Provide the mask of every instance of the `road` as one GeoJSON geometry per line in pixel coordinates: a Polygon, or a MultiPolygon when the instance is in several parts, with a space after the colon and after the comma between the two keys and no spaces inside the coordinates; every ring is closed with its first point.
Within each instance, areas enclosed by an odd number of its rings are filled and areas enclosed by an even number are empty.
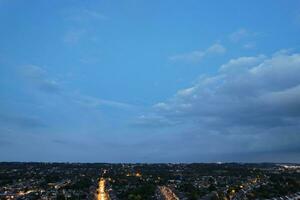
{"type": "Polygon", "coordinates": [[[101,178],[99,181],[98,186],[98,190],[97,188],[98,193],[97,196],[97,200],[109,200],[108,194],[106,193],[105,188],[105,179],[101,178]]]}
{"type": "Polygon", "coordinates": [[[172,191],[169,187],[163,186],[159,186],[159,188],[160,192],[165,200],[179,200],[179,199],[172,191]]]}

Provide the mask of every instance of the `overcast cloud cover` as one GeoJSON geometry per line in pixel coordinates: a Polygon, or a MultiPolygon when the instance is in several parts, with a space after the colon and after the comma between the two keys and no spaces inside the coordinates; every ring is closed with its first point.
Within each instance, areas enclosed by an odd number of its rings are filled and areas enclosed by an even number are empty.
{"type": "Polygon", "coordinates": [[[90,162],[240,162],[300,162],[300,40],[299,1],[251,1],[247,2],[193,1],[178,2],[130,1],[114,2],[106,1],[92,2],[72,1],[68,2],[54,1],[15,1],[1,0],[0,5],[0,92],[0,161],[57,161],[90,162]]]}

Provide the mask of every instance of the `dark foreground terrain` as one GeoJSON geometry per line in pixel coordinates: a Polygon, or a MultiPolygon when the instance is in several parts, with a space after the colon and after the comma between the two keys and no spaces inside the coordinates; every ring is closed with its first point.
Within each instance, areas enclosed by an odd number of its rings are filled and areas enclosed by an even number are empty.
{"type": "Polygon", "coordinates": [[[284,164],[238,164],[236,163],[216,164],[113,164],[97,163],[93,164],[65,163],[0,163],[0,199],[69,199],[91,199],[106,200],[111,199],[146,200],[155,199],[159,200],[188,199],[283,199],[300,199],[300,165],[284,164]]]}

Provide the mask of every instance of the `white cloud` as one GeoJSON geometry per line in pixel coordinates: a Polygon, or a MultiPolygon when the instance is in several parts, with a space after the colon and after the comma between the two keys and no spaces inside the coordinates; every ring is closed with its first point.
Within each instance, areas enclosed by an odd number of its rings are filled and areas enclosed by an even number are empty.
{"type": "Polygon", "coordinates": [[[75,23],[77,28],[75,28],[67,30],[63,37],[63,41],[66,43],[71,44],[77,44],[84,37],[88,36],[89,41],[97,41],[97,36],[92,32],[94,32],[92,27],[94,27],[97,22],[96,26],[99,26],[99,21],[104,21],[108,20],[108,17],[102,13],[98,11],[89,9],[72,9],[67,11],[65,18],[66,21],[71,22],[71,27],[74,27],[74,23],[75,23]]]}
{"type": "MultiPolygon", "coordinates": [[[[176,113],[187,114],[191,112],[197,116],[216,115],[228,115],[236,112],[238,117],[242,108],[247,110],[245,115],[253,113],[253,107],[256,107],[255,111],[262,116],[269,117],[267,113],[263,113],[264,108],[272,105],[265,105],[261,107],[262,103],[260,99],[262,95],[266,96],[270,95],[274,96],[274,92],[282,95],[291,89],[300,85],[300,79],[298,75],[300,74],[300,54],[293,54],[289,55],[276,55],[270,58],[262,55],[255,57],[242,57],[230,60],[229,62],[221,66],[220,73],[214,76],[201,78],[196,84],[189,88],[178,91],[174,97],[168,101],[159,103],[155,107],[164,111],[171,112],[176,110],[176,113]],[[191,106],[181,106],[182,104],[191,106]],[[260,107],[262,110],[258,110],[260,107]]],[[[276,111],[276,107],[269,108],[276,111]]],[[[291,99],[296,96],[290,95],[291,99]]],[[[229,117],[223,119],[226,120],[231,118],[229,117]]],[[[298,98],[293,100],[298,100],[298,98]]]]}
{"type": "MultiPolygon", "coordinates": [[[[180,90],[171,98],[165,102],[161,102],[153,106],[155,114],[169,122],[173,120],[176,124],[185,125],[185,130],[198,133],[200,137],[204,137],[209,138],[211,133],[221,135],[228,144],[235,145],[229,138],[234,135],[236,141],[244,135],[251,137],[255,136],[251,142],[248,140],[242,141],[249,146],[242,151],[265,151],[269,137],[273,137],[273,143],[267,145],[273,145],[272,149],[295,149],[295,144],[300,143],[300,137],[295,137],[295,133],[299,131],[300,117],[300,54],[293,54],[286,51],[281,51],[281,53],[276,53],[269,57],[262,55],[232,59],[227,63],[221,66],[218,75],[202,77],[197,83],[188,88],[180,90]],[[286,143],[279,146],[283,133],[286,138],[286,143]]],[[[234,149],[240,152],[241,149],[234,149]]],[[[222,148],[226,149],[224,145],[222,148]]]]}
{"type": "Polygon", "coordinates": [[[78,92],[74,92],[70,90],[65,89],[61,83],[56,79],[51,77],[47,71],[42,67],[35,65],[26,65],[21,68],[21,71],[24,78],[31,83],[32,86],[40,91],[50,94],[58,94],[64,99],[77,104],[81,106],[92,108],[96,108],[109,107],[121,109],[130,109],[135,107],[133,105],[121,102],[104,99],[87,95],[82,94],[78,92]]]}
{"type": "Polygon", "coordinates": [[[108,18],[108,17],[100,12],[92,10],[84,9],[83,11],[83,15],[84,14],[89,17],[96,19],[103,20],[107,20],[108,18]]]}
{"type": "Polygon", "coordinates": [[[252,49],[256,47],[256,42],[254,41],[253,40],[258,37],[257,36],[261,35],[261,33],[250,31],[244,28],[241,28],[232,33],[228,36],[230,41],[232,42],[241,44],[241,47],[245,49],[252,49]]]}
{"type": "Polygon", "coordinates": [[[252,49],[256,47],[256,44],[253,42],[248,42],[244,44],[243,47],[245,49],[252,49]]]}
{"type": "Polygon", "coordinates": [[[59,80],[53,79],[55,78],[50,78],[46,70],[43,68],[39,66],[33,65],[26,65],[21,68],[23,77],[27,80],[35,87],[40,90],[44,92],[51,93],[57,93],[61,92],[61,87],[58,81],[59,80]]]}
{"type": "Polygon", "coordinates": [[[69,31],[65,33],[63,40],[65,43],[72,44],[77,44],[86,33],[86,30],[82,29],[78,30],[69,30],[69,31]]]}
{"type": "Polygon", "coordinates": [[[229,39],[234,42],[238,42],[245,38],[250,36],[252,34],[249,31],[243,28],[242,28],[238,29],[238,30],[234,32],[229,35],[229,39]]]}
{"type": "Polygon", "coordinates": [[[171,61],[181,61],[192,62],[196,62],[200,60],[204,57],[205,53],[202,51],[195,51],[191,52],[182,54],[178,54],[173,56],[170,56],[169,59],[171,61]]]}
{"type": "Polygon", "coordinates": [[[130,104],[123,103],[121,102],[104,99],[99,98],[91,96],[83,95],[76,93],[78,94],[73,95],[72,100],[73,98],[73,101],[79,104],[87,107],[96,108],[100,108],[104,106],[112,107],[117,108],[126,109],[133,108],[134,106],[130,104]]]}
{"type": "Polygon", "coordinates": [[[212,53],[221,54],[226,52],[226,48],[223,46],[219,44],[215,44],[211,46],[206,50],[206,53],[212,53]]]}
{"type": "Polygon", "coordinates": [[[172,61],[178,61],[189,62],[193,63],[201,61],[205,56],[212,55],[222,54],[226,52],[226,48],[220,44],[213,44],[213,45],[209,47],[205,50],[201,51],[202,50],[198,50],[186,53],[174,55],[169,57],[169,60],[172,61]]]}
{"type": "Polygon", "coordinates": [[[266,58],[264,55],[258,55],[260,56],[250,57],[240,57],[236,59],[231,59],[228,63],[224,64],[220,67],[220,71],[222,72],[227,71],[236,71],[238,72],[241,68],[246,70],[257,65],[259,63],[266,58]]]}
{"type": "Polygon", "coordinates": [[[160,103],[155,104],[153,107],[157,109],[167,109],[168,107],[168,105],[167,104],[163,102],[158,102],[160,103]]]}
{"type": "Polygon", "coordinates": [[[106,15],[99,11],[88,9],[73,9],[69,10],[65,19],[69,21],[74,21],[79,23],[82,22],[87,22],[95,20],[100,21],[98,20],[105,21],[103,20],[108,20],[108,18],[106,15]]]}

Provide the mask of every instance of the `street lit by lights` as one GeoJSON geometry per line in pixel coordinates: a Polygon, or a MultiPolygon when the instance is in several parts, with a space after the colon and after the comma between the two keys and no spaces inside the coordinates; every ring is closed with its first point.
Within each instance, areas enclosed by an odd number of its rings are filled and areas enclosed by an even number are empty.
{"type": "Polygon", "coordinates": [[[105,190],[105,179],[101,178],[99,181],[98,190],[97,200],[108,200],[108,196],[105,190]]]}
{"type": "Polygon", "coordinates": [[[169,187],[164,186],[160,186],[159,189],[162,195],[165,200],[179,200],[179,199],[173,192],[169,187]]]}

